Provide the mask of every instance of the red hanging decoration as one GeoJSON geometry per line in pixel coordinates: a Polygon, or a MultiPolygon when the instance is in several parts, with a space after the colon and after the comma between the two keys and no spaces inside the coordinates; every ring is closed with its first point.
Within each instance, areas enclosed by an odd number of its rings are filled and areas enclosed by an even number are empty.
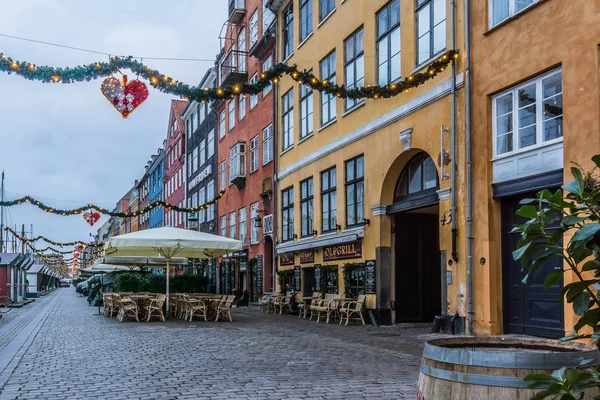
{"type": "Polygon", "coordinates": [[[91,226],[92,226],[101,218],[101,214],[99,212],[95,211],[87,211],[82,214],[83,219],[91,226]]]}
{"type": "Polygon", "coordinates": [[[148,96],[148,90],[145,84],[137,79],[127,83],[127,76],[123,74],[122,82],[114,77],[110,77],[103,80],[101,84],[101,91],[106,99],[110,102],[115,109],[121,114],[123,118],[127,118],[134,110],[146,100],[148,96]]]}

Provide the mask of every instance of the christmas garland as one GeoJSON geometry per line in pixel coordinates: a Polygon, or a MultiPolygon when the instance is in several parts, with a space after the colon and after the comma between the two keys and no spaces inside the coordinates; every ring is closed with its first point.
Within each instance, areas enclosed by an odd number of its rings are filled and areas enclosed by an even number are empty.
{"type": "Polygon", "coordinates": [[[36,80],[47,83],[67,83],[81,82],[111,76],[123,69],[127,69],[148,81],[150,85],[162,92],[201,102],[214,100],[231,99],[239,95],[256,95],[268,86],[278,82],[283,75],[287,75],[299,83],[306,85],[314,90],[334,95],[338,97],[355,99],[370,98],[374,99],[394,97],[412,88],[418,87],[444,70],[459,54],[459,50],[449,50],[426,67],[426,72],[412,74],[399,82],[382,86],[371,86],[349,89],[342,85],[338,85],[325,79],[321,80],[307,70],[299,71],[297,66],[278,63],[268,70],[263,72],[256,83],[243,82],[238,84],[214,88],[204,88],[197,86],[191,86],[181,82],[150,68],[132,57],[111,57],[109,62],[98,62],[82,66],[61,68],[46,66],[37,66],[31,63],[15,60],[0,53],[0,72],[14,73],[29,80],[36,80]]]}
{"type": "Polygon", "coordinates": [[[49,239],[43,236],[38,236],[34,238],[29,239],[18,234],[16,231],[9,227],[5,227],[4,229],[9,232],[15,237],[21,241],[26,243],[35,242],[41,240],[46,242],[60,247],[73,246],[80,244],[84,245],[86,247],[104,247],[105,242],[98,243],[90,242],[77,241],[71,242],[57,242],[49,239]]]}
{"type": "Polygon", "coordinates": [[[125,218],[129,218],[144,214],[157,207],[162,207],[179,212],[191,213],[206,209],[211,205],[216,203],[221,198],[226,191],[222,190],[218,194],[214,199],[202,205],[190,208],[177,206],[163,201],[157,201],[149,205],[143,209],[135,212],[115,212],[93,204],[69,210],[56,209],[46,205],[30,196],[26,196],[15,200],[0,202],[0,206],[12,207],[24,203],[31,203],[44,211],[50,213],[64,216],[81,214],[88,210],[93,209],[103,214],[114,217],[125,218]]]}

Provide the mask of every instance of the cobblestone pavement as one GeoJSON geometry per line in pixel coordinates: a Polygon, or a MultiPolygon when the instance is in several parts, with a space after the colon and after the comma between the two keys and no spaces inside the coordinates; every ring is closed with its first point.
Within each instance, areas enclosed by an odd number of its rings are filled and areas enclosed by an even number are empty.
{"type": "Polygon", "coordinates": [[[59,290],[19,310],[12,310],[0,324],[0,399],[340,399],[414,399],[423,344],[430,336],[426,325],[407,325],[377,328],[369,326],[343,326],[299,319],[291,315],[268,315],[244,308],[232,310],[233,322],[184,322],[178,320],[146,323],[124,322],[95,315],[97,308],[88,307],[87,302],[70,287],[59,290]]]}

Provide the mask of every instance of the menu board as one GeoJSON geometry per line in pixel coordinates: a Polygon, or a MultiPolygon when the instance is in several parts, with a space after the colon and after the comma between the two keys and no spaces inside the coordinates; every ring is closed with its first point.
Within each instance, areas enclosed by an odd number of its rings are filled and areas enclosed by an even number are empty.
{"type": "Polygon", "coordinates": [[[295,266],[294,269],[294,274],[295,290],[296,292],[300,292],[301,290],[301,267],[299,266],[295,266]]]}
{"type": "Polygon", "coordinates": [[[263,255],[258,255],[257,258],[256,282],[256,289],[258,293],[262,293],[262,283],[263,279],[262,275],[263,269],[263,255]]]}
{"type": "Polygon", "coordinates": [[[366,287],[366,294],[376,294],[376,278],[375,274],[376,262],[375,260],[367,260],[366,263],[365,285],[366,287]]]}
{"type": "Polygon", "coordinates": [[[321,265],[319,264],[315,264],[314,273],[314,279],[315,291],[320,292],[321,290],[321,278],[320,269],[321,265]]]}

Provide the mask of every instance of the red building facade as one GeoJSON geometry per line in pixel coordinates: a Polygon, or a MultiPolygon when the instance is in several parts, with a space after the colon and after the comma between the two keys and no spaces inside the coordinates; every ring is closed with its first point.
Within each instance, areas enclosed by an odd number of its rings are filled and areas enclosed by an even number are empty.
{"type": "MultiPolygon", "coordinates": [[[[172,100],[170,112],[164,163],[165,167],[163,194],[165,202],[182,207],[186,206],[185,205],[186,185],[185,172],[186,149],[185,124],[182,118],[183,112],[187,106],[188,102],[180,100],[172,100]]],[[[184,213],[178,212],[164,208],[164,226],[178,227],[181,228],[185,227],[186,217],[184,213]]]]}
{"type": "MultiPolygon", "coordinates": [[[[221,293],[231,293],[234,288],[240,291],[247,290],[252,300],[273,289],[273,198],[272,193],[274,172],[273,88],[269,87],[256,96],[243,96],[227,101],[222,101],[215,105],[218,133],[219,190],[226,189],[225,194],[218,203],[219,235],[238,239],[244,241],[244,251],[224,257],[219,264],[219,289],[221,293]]],[[[254,82],[258,80],[262,72],[271,68],[275,55],[274,15],[266,6],[267,0],[233,0],[229,2],[229,17],[223,50],[216,64],[218,72],[218,85],[234,85],[241,82],[254,82]]]]}

